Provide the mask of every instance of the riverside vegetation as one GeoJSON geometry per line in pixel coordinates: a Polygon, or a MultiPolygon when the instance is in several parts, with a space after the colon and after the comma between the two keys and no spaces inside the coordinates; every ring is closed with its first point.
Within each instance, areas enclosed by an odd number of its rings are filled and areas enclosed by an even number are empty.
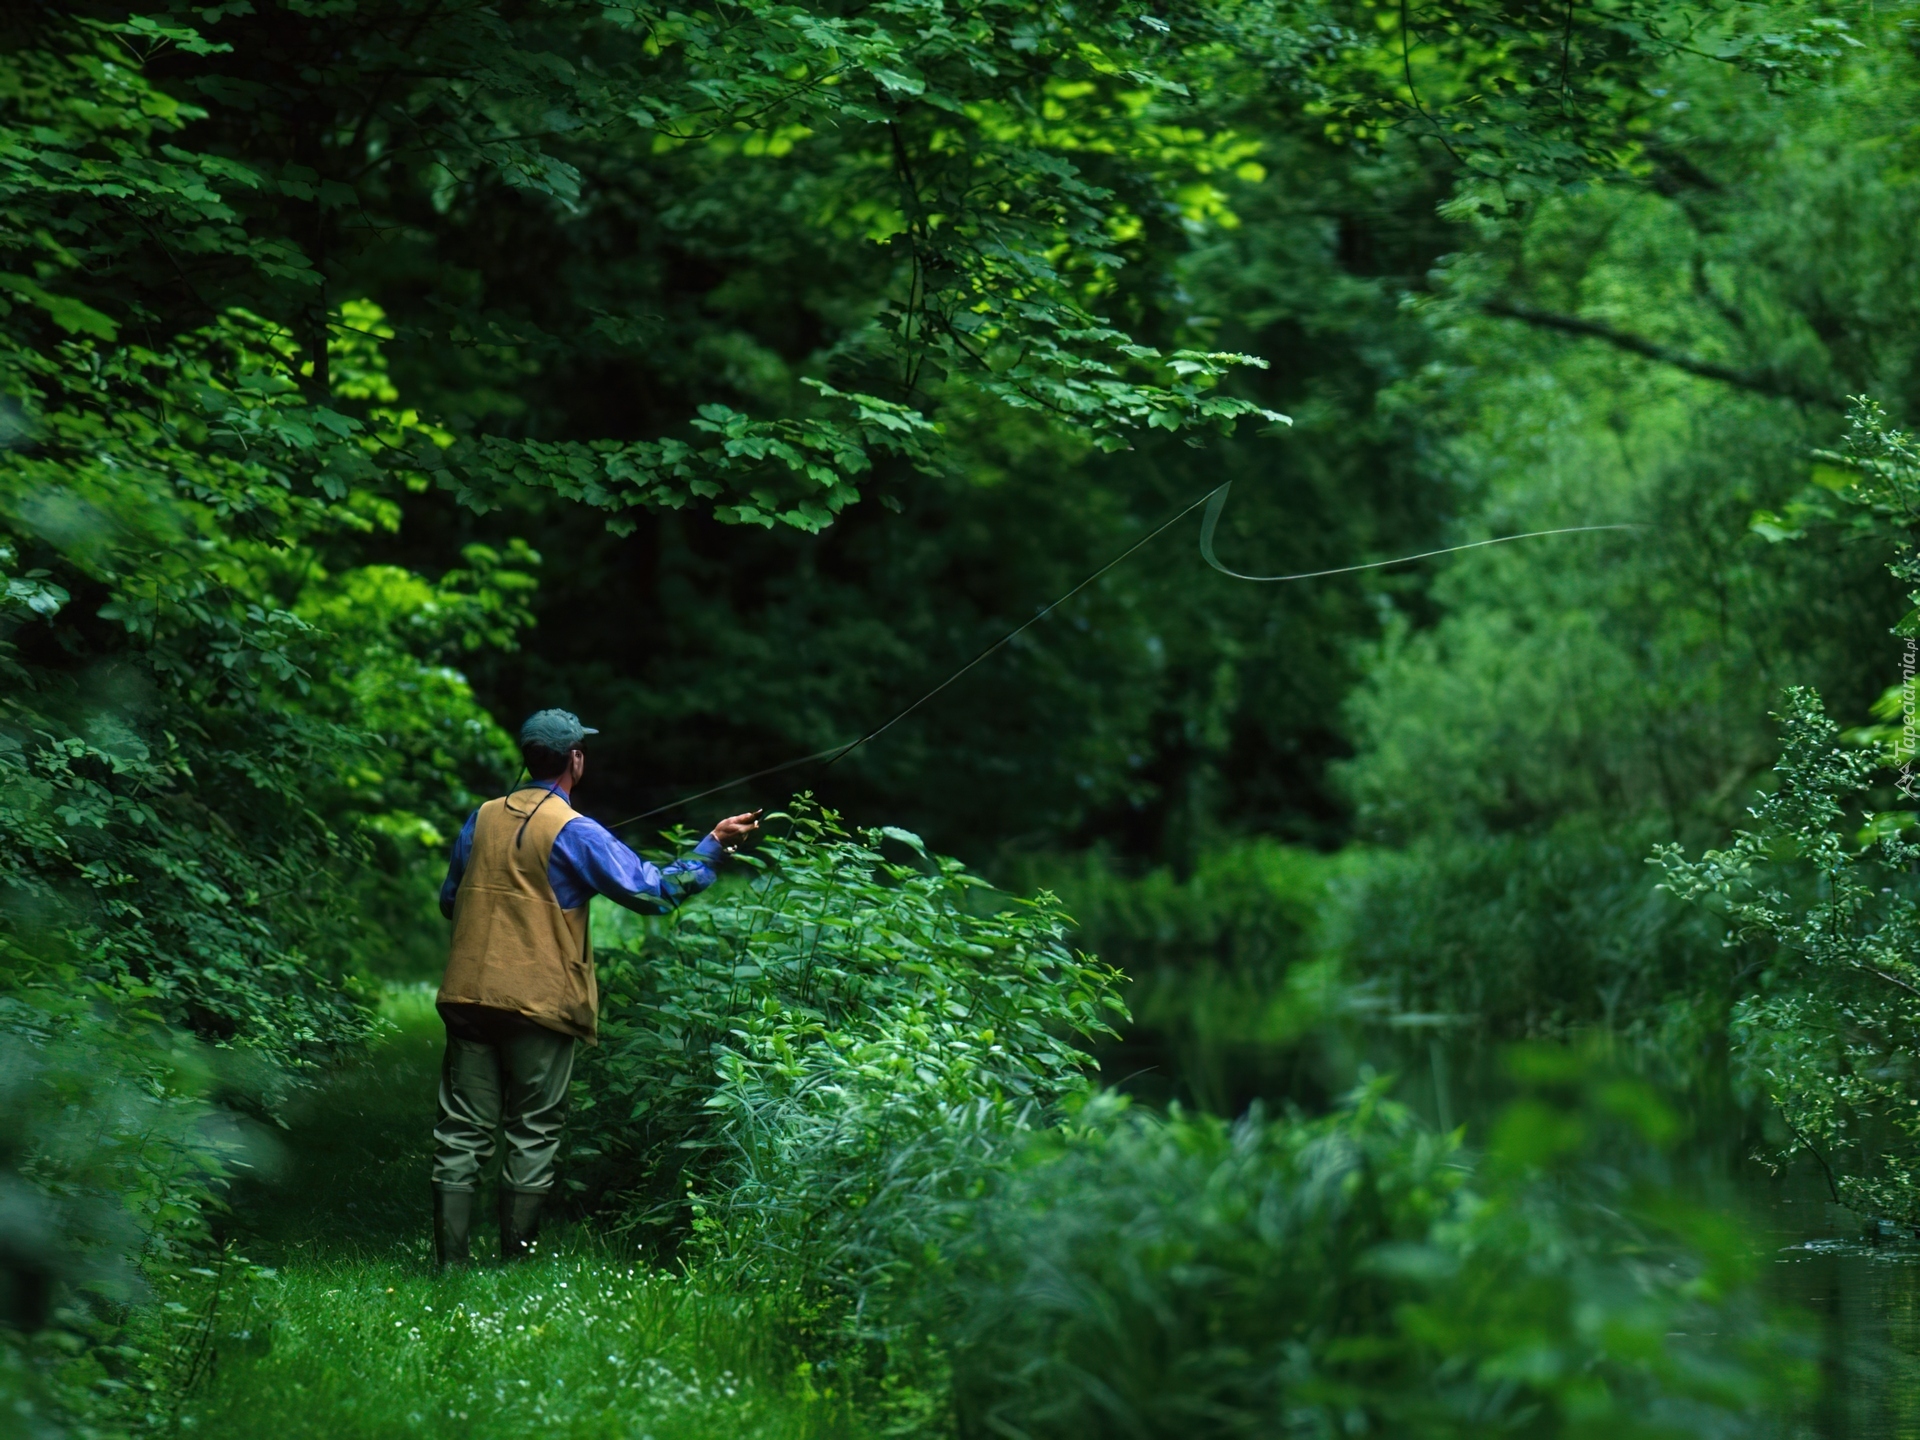
{"type": "Polygon", "coordinates": [[[637,6],[425,0],[27,4],[0,26],[0,1412],[20,1435],[1161,1436],[1789,1435],[1816,1424],[1835,1370],[1816,1324],[1779,1301],[1738,1191],[1753,1162],[1808,1181],[1875,1233],[1920,1222],[1914,816],[1894,780],[1913,755],[1901,647],[1920,630],[1912,167],[1920,89],[1910,7],[1623,0],[1544,11],[1475,0],[637,6]],[[1316,570],[1530,528],[1638,523],[1293,587],[1240,585],[1167,535],[845,764],[780,777],[770,838],[697,903],[667,916],[597,915],[607,1034],[578,1072],[564,1220],[535,1264],[432,1277],[424,1221],[440,865],[460,818],[515,773],[503,720],[559,702],[602,726],[583,802],[611,819],[847,739],[921,695],[1020,619],[1228,477],[1221,550],[1251,570],[1316,570]]]}

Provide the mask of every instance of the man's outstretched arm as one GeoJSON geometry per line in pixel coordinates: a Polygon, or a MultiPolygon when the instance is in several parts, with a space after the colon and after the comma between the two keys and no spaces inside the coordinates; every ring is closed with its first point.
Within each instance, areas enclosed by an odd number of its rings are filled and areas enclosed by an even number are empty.
{"type": "Polygon", "coordinates": [[[578,908],[596,892],[630,909],[652,914],[671,908],[714,883],[717,866],[727,848],[714,833],[704,838],[691,854],[662,868],[642,858],[597,822],[583,816],[568,822],[556,839],[549,871],[557,900],[563,909],[578,908]]]}

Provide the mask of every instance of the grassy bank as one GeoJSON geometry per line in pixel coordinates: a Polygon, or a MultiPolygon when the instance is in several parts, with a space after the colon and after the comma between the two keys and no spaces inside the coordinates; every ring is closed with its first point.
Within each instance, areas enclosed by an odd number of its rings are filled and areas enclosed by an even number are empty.
{"type": "Polygon", "coordinates": [[[195,1388],[180,1412],[180,1429],[196,1435],[381,1440],[396,1436],[502,1440],[530,1435],[706,1440],[721,1436],[805,1440],[855,1434],[844,1404],[812,1383],[810,1369],[782,1344],[772,1321],[738,1298],[706,1294],[693,1282],[580,1250],[512,1269],[487,1268],[439,1280],[410,1261],[337,1260],[289,1267],[255,1286],[257,1310],[209,1379],[195,1388]]]}
{"type": "MultiPolygon", "coordinates": [[[[271,1272],[229,1286],[207,1325],[209,1354],[176,1406],[180,1432],[212,1437],[458,1437],[469,1440],[527,1436],[638,1437],[836,1437],[858,1433],[847,1407],[784,1338],[776,1315],[737,1295],[709,1292],[694,1278],[658,1270],[601,1235],[562,1225],[542,1239],[546,1257],[511,1269],[484,1262],[470,1272],[435,1277],[429,1263],[427,1163],[440,1030],[425,991],[402,991],[385,1006],[388,1032],[365,1057],[342,1068],[295,1112],[276,1160],[235,1198],[235,1244],[271,1272]]],[[[475,1252],[489,1253],[492,1236],[482,1229],[475,1252]]],[[[198,1312],[211,1296],[206,1295],[180,1297],[198,1312]]]]}

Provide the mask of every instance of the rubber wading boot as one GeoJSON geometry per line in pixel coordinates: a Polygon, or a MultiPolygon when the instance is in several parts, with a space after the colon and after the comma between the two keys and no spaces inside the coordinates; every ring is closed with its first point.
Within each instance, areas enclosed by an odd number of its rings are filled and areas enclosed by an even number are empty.
{"type": "Polygon", "coordinates": [[[499,1193],[499,1213],[501,1233],[501,1255],[504,1262],[530,1258],[536,1250],[540,1209],[545,1198],[544,1192],[524,1192],[511,1189],[503,1185],[499,1193]]]}
{"type": "Polygon", "coordinates": [[[473,1191],[452,1190],[436,1185],[434,1189],[434,1214],[433,1227],[436,1264],[440,1270],[471,1264],[470,1234],[475,1198],[473,1191]]]}

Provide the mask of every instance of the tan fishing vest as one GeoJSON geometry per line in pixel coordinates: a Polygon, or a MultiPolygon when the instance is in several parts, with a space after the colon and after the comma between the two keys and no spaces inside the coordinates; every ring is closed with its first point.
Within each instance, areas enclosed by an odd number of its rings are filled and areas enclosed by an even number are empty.
{"type": "Polygon", "coordinates": [[[470,856],[455,899],[450,954],[438,1001],[484,1006],[519,1013],[547,1027],[596,1043],[597,991],[588,927],[588,906],[563,911],[547,878],[551,851],[561,829],[578,816],[562,794],[531,787],[486,803],[478,811],[470,856]]]}

